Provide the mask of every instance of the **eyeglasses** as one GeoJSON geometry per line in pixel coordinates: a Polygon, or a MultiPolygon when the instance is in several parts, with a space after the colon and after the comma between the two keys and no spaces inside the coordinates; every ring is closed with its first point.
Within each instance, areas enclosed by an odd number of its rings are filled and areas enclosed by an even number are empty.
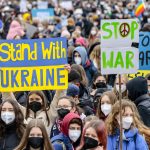
{"type": "Polygon", "coordinates": [[[57,109],[62,109],[60,108],[67,109],[72,108],[72,106],[68,106],[64,105],[65,106],[57,106],[57,109]]]}

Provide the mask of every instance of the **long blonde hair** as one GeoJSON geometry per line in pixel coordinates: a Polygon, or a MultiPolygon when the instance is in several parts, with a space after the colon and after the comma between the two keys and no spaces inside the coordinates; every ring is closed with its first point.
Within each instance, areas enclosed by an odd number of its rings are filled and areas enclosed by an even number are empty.
{"type": "Polygon", "coordinates": [[[31,120],[27,126],[27,127],[21,141],[19,145],[15,150],[21,150],[25,149],[28,143],[28,140],[30,132],[33,127],[37,127],[41,129],[44,141],[44,146],[43,144],[44,150],[53,150],[53,149],[48,136],[46,130],[46,129],[41,119],[34,119],[32,120],[31,120]]]}
{"type": "MultiPolygon", "coordinates": [[[[134,103],[129,100],[125,99],[122,99],[122,109],[124,112],[126,107],[130,107],[133,113],[133,122],[132,127],[136,127],[141,135],[143,135],[149,146],[150,146],[150,128],[144,125],[143,122],[142,122],[136,106],[134,103]]],[[[111,113],[106,120],[106,125],[108,132],[109,135],[111,135],[115,134],[115,131],[118,126],[118,124],[116,118],[116,114],[117,116],[120,112],[120,108],[119,101],[114,104],[116,105],[114,105],[111,113]]]]}

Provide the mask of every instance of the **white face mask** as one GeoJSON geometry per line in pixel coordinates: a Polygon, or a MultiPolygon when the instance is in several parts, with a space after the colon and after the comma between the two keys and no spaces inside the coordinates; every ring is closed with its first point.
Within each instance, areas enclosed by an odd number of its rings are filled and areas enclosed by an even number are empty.
{"type": "Polygon", "coordinates": [[[81,65],[81,57],[75,57],[74,60],[77,65],[81,65]]]}
{"type": "Polygon", "coordinates": [[[81,130],[70,130],[69,128],[69,138],[74,142],[76,142],[79,138],[81,134],[81,130]]]}
{"type": "MultiPolygon", "coordinates": [[[[126,91],[126,85],[122,84],[124,85],[121,85],[121,91],[122,93],[126,91]]],[[[119,85],[116,85],[116,89],[119,93],[119,85]]]]}
{"type": "Polygon", "coordinates": [[[96,35],[96,30],[92,30],[91,33],[92,35],[96,35]]]}
{"type": "Polygon", "coordinates": [[[106,116],[110,113],[112,109],[112,105],[110,104],[104,103],[106,104],[102,104],[101,106],[101,110],[104,114],[106,116]]]}
{"type": "Polygon", "coordinates": [[[97,68],[98,68],[98,66],[95,58],[93,61],[94,66],[97,68]]]}
{"type": "Polygon", "coordinates": [[[15,116],[14,112],[2,112],[1,114],[1,118],[6,124],[10,124],[11,123],[15,120],[15,116]]]}
{"type": "Polygon", "coordinates": [[[130,116],[126,117],[123,117],[122,120],[123,129],[129,129],[130,128],[132,123],[133,123],[133,118],[130,116]]]}

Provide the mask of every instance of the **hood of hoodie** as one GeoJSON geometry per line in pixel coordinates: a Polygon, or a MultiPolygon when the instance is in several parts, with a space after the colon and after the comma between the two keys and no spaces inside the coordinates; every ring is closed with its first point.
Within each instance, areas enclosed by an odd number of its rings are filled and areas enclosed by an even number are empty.
{"type": "Polygon", "coordinates": [[[70,113],[66,115],[63,120],[61,126],[61,131],[64,135],[68,136],[69,131],[69,127],[70,123],[73,119],[78,119],[82,121],[79,116],[79,115],[74,113],[70,113]]]}
{"type": "Polygon", "coordinates": [[[147,94],[148,90],[147,84],[147,80],[143,77],[137,77],[133,79],[128,82],[126,86],[128,91],[128,95],[129,99],[132,99],[130,100],[134,101],[139,97],[145,94],[147,94]]]}
{"type": "Polygon", "coordinates": [[[73,56],[72,57],[74,61],[74,53],[77,52],[80,54],[82,62],[82,66],[85,66],[88,60],[87,52],[85,48],[83,46],[79,46],[75,48],[73,52],[73,56]]]}

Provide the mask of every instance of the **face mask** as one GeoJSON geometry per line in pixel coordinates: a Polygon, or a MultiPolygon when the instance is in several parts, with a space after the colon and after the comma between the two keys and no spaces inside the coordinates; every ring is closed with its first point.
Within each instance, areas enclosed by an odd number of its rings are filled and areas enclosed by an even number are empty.
{"type": "Polygon", "coordinates": [[[96,68],[98,68],[98,66],[96,60],[94,58],[93,63],[96,68]]]}
{"type": "Polygon", "coordinates": [[[35,113],[40,110],[41,110],[42,106],[43,105],[39,102],[35,101],[29,103],[29,108],[35,113]]]}
{"type": "Polygon", "coordinates": [[[39,148],[43,146],[44,141],[42,137],[29,137],[28,140],[29,147],[30,146],[33,148],[39,148]]]}
{"type": "Polygon", "coordinates": [[[91,33],[92,35],[96,35],[96,31],[94,30],[92,30],[91,33]]]}
{"type": "Polygon", "coordinates": [[[74,142],[76,142],[79,138],[81,134],[81,130],[70,130],[69,128],[69,138],[74,142]]]}
{"type": "Polygon", "coordinates": [[[79,30],[75,31],[79,34],[81,34],[81,31],[79,30]]]}
{"type": "Polygon", "coordinates": [[[111,112],[112,108],[111,104],[105,104],[107,103],[101,105],[101,110],[104,114],[106,116],[111,112]]]}
{"type": "Polygon", "coordinates": [[[81,57],[75,57],[74,60],[77,65],[80,65],[81,63],[81,57]]]}
{"type": "Polygon", "coordinates": [[[107,88],[107,85],[103,82],[97,82],[96,84],[96,88],[107,88]]]}
{"type": "Polygon", "coordinates": [[[84,148],[82,149],[86,149],[95,148],[98,146],[98,141],[90,137],[84,137],[84,148]]]}
{"type": "Polygon", "coordinates": [[[132,123],[133,123],[133,118],[129,116],[130,117],[123,117],[122,119],[123,129],[129,129],[130,128],[132,123]]]}
{"type": "Polygon", "coordinates": [[[60,108],[62,109],[58,109],[57,112],[60,119],[62,119],[71,111],[68,109],[60,108]]]}
{"type": "Polygon", "coordinates": [[[14,112],[2,112],[1,114],[1,118],[6,124],[10,124],[11,123],[15,120],[15,116],[14,112]]]}
{"type": "MultiPolygon", "coordinates": [[[[122,93],[126,91],[126,87],[123,83],[123,85],[121,85],[121,91],[122,93]]],[[[116,85],[116,89],[119,93],[119,85],[116,85]]]]}
{"type": "Polygon", "coordinates": [[[40,32],[44,30],[44,28],[42,27],[38,27],[38,29],[40,32]]]}

